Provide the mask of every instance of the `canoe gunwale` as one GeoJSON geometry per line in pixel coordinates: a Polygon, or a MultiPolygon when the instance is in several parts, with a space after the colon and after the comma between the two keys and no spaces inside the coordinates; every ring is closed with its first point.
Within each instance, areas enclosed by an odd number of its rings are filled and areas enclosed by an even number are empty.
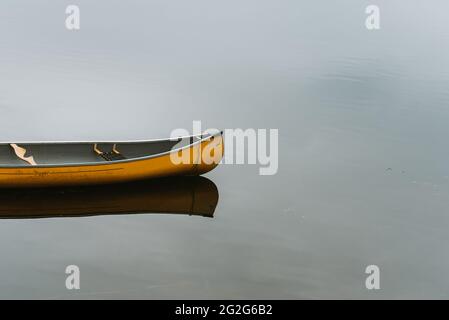
{"type": "Polygon", "coordinates": [[[195,137],[202,137],[208,135],[204,138],[220,135],[224,132],[220,131],[219,133],[213,134],[205,133],[193,135],[185,136],[179,136],[171,138],[160,138],[148,140],[78,140],[80,141],[71,140],[63,141],[65,140],[57,141],[16,141],[18,140],[10,141],[1,141],[0,145],[8,145],[12,143],[21,144],[31,144],[29,145],[38,144],[89,144],[111,144],[115,143],[120,144],[143,143],[170,141],[180,140],[195,137]]]}

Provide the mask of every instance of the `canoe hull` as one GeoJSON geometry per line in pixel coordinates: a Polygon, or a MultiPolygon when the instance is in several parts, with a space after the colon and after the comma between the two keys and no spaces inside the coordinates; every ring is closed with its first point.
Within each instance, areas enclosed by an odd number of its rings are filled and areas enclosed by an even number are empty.
{"type": "Polygon", "coordinates": [[[189,162],[177,164],[173,162],[173,155],[179,151],[175,151],[162,155],[148,158],[122,162],[108,162],[97,164],[88,164],[57,166],[2,167],[0,169],[0,187],[37,187],[58,186],[65,185],[69,186],[116,183],[171,176],[194,175],[199,175],[207,172],[215,168],[218,164],[223,154],[223,139],[221,135],[201,141],[200,143],[194,144],[183,150],[189,154],[189,162]],[[205,152],[213,146],[217,151],[217,147],[221,152],[205,152]]]}

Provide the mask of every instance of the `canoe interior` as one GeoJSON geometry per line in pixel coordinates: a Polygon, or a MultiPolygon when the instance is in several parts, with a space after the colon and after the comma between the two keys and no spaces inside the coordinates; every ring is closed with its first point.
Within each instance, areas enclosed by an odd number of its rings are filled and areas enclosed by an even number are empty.
{"type": "MultiPolygon", "coordinates": [[[[56,166],[74,164],[87,164],[104,163],[111,162],[104,159],[95,152],[93,148],[95,143],[93,142],[66,142],[38,143],[16,143],[21,147],[26,149],[26,156],[33,156],[37,165],[54,165],[56,166]]],[[[135,142],[117,142],[97,143],[98,149],[105,152],[110,152],[115,144],[118,151],[128,160],[152,156],[168,152],[179,147],[185,147],[201,139],[196,136],[194,137],[188,137],[177,140],[162,140],[135,142]]],[[[29,167],[30,165],[17,157],[15,153],[9,144],[4,143],[0,145],[0,167],[29,167]]]]}

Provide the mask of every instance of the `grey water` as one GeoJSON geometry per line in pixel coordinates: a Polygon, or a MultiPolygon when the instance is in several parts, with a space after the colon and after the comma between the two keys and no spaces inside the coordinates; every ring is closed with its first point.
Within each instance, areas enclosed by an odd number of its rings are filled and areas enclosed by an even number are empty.
{"type": "Polygon", "coordinates": [[[90,1],[5,0],[0,3],[0,141],[49,140],[111,140],[165,138],[176,128],[191,129],[193,120],[201,120],[204,128],[279,129],[279,171],[273,176],[259,176],[259,165],[222,165],[206,175],[219,189],[219,201],[213,218],[170,214],[116,215],[74,218],[0,220],[0,298],[48,299],[147,298],[151,299],[346,298],[354,299],[449,298],[449,145],[449,34],[448,1],[386,0],[305,1],[293,0],[90,1]],[[65,28],[65,8],[72,3],[80,6],[80,30],[70,31],[65,28]],[[80,290],[66,290],[65,267],[74,264],[80,268],[80,290]],[[365,8],[372,3],[380,7],[380,30],[367,30],[365,8]],[[366,266],[377,265],[380,270],[380,290],[366,290],[366,266]]]}

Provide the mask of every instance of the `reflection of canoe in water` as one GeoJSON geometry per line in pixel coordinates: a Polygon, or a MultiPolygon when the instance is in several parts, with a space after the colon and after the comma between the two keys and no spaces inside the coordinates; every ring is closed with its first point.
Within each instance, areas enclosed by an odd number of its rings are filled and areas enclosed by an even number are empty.
{"type": "Polygon", "coordinates": [[[104,184],[131,181],[142,179],[179,175],[199,175],[209,171],[216,167],[223,155],[223,139],[221,133],[213,135],[207,134],[175,139],[127,142],[66,142],[44,143],[35,142],[31,143],[0,143],[0,187],[35,187],[67,185],[104,184]],[[181,159],[181,153],[183,162],[178,164],[173,158],[181,159]]]}
{"type": "Polygon", "coordinates": [[[118,214],[143,213],[161,213],[197,215],[212,217],[218,201],[218,190],[214,183],[205,177],[174,177],[172,178],[156,179],[131,183],[100,186],[60,188],[22,189],[7,189],[0,191],[0,218],[24,218],[84,216],[118,214]]]}

